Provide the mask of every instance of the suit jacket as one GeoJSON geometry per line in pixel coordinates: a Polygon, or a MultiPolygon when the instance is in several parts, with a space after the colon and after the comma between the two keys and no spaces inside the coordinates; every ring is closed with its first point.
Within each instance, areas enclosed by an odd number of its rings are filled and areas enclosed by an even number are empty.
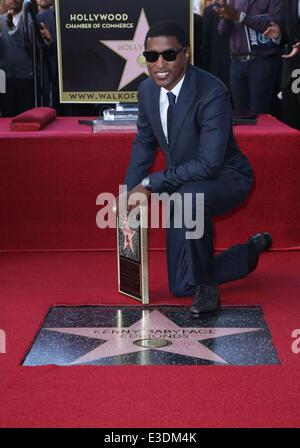
{"type": "MultiPolygon", "coordinates": [[[[2,28],[0,36],[0,69],[4,70],[7,78],[33,78],[33,70],[32,57],[28,49],[26,49],[24,39],[24,31],[23,18],[20,19],[16,28],[12,31],[10,31],[6,24],[6,13],[0,16],[2,24],[2,28]]],[[[31,37],[31,23],[30,19],[28,25],[30,30],[29,35],[31,37]]]]}
{"type": "MultiPolygon", "coordinates": [[[[298,0],[284,0],[283,3],[281,13],[283,20],[281,27],[282,37],[282,45],[286,44],[288,54],[292,49],[292,45],[300,41],[300,18],[298,18],[298,0]]],[[[300,64],[300,57],[299,52],[296,56],[283,62],[282,79],[282,89],[288,88],[294,79],[291,75],[294,69],[299,68],[300,64]]]]}
{"type": "Polygon", "coordinates": [[[48,29],[51,35],[52,39],[50,44],[45,44],[43,48],[44,48],[44,62],[45,66],[44,75],[44,105],[54,107],[60,114],[64,112],[59,109],[59,89],[58,66],[57,41],[56,29],[55,8],[50,8],[42,12],[37,15],[37,20],[39,23],[43,22],[48,29]]]}
{"type": "Polygon", "coordinates": [[[288,41],[292,45],[300,41],[300,31],[298,13],[298,0],[284,0],[283,3],[281,12],[283,20],[283,26],[282,24],[283,32],[283,37],[287,43],[288,41]]]}
{"type": "Polygon", "coordinates": [[[133,144],[131,158],[125,180],[129,190],[136,186],[148,173],[154,159],[157,147],[161,148],[165,155],[166,161],[166,169],[149,175],[153,192],[174,192],[185,182],[220,179],[226,184],[236,198],[242,201],[247,196],[253,180],[252,169],[247,159],[241,152],[233,136],[230,95],[225,85],[217,78],[201,69],[188,64],[184,81],[175,108],[172,125],[172,142],[170,148],[164,135],[161,123],[159,105],[160,89],[150,77],[141,83],[139,89],[139,115],[137,125],[138,131],[133,144]]]}
{"type": "Polygon", "coordinates": [[[58,71],[57,50],[56,27],[55,15],[55,11],[54,7],[49,9],[42,12],[37,15],[37,19],[38,23],[43,22],[48,29],[51,35],[52,39],[51,43],[49,45],[45,45],[46,55],[50,64],[51,72],[51,77],[52,81],[56,80],[58,76],[58,71]]]}
{"type": "Polygon", "coordinates": [[[229,69],[231,61],[229,46],[229,40],[228,36],[220,36],[218,30],[218,26],[220,19],[213,9],[213,7],[218,4],[214,3],[204,8],[203,18],[202,41],[203,63],[202,68],[208,71],[218,77],[229,87],[229,69]]]}

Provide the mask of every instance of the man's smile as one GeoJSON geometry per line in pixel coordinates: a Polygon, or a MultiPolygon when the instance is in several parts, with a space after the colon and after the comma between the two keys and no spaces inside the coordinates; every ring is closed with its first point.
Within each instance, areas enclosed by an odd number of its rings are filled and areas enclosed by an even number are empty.
{"type": "Polygon", "coordinates": [[[167,76],[168,78],[169,72],[156,72],[156,76],[162,79],[165,79],[167,76]]]}

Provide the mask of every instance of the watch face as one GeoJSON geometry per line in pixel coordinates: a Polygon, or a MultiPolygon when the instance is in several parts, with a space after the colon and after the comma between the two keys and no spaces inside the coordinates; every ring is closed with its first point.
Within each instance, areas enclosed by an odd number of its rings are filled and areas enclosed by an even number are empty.
{"type": "Polygon", "coordinates": [[[146,179],[143,179],[142,183],[142,187],[145,188],[149,187],[150,181],[150,179],[148,178],[144,178],[146,179]]]}

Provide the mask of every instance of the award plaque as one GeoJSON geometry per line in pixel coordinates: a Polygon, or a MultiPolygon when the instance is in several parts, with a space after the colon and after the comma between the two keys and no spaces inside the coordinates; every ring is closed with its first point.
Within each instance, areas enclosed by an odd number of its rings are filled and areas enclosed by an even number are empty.
{"type": "Polygon", "coordinates": [[[118,291],[140,301],[144,304],[149,304],[148,265],[148,225],[147,206],[138,206],[135,214],[130,213],[127,217],[125,221],[117,217],[117,250],[118,272],[118,291]]]}

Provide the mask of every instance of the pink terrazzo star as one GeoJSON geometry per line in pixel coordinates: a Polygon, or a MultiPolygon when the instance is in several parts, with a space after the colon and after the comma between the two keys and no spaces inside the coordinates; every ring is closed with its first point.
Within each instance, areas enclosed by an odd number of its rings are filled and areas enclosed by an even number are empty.
{"type": "Polygon", "coordinates": [[[261,328],[246,328],[190,327],[180,327],[167,317],[157,310],[149,311],[144,309],[142,318],[138,321],[129,327],[122,327],[122,319],[120,319],[120,326],[116,327],[71,328],[43,328],[45,330],[77,335],[106,341],[86,354],[73,361],[71,364],[88,363],[98,359],[137,352],[146,352],[151,349],[193,357],[228,364],[228,362],[206,347],[200,341],[226,336],[261,330],[261,328]],[[154,346],[146,347],[152,343],[154,340],[154,346]],[[155,347],[156,341],[162,342],[155,347]],[[142,345],[135,345],[138,340],[142,345]]]}

